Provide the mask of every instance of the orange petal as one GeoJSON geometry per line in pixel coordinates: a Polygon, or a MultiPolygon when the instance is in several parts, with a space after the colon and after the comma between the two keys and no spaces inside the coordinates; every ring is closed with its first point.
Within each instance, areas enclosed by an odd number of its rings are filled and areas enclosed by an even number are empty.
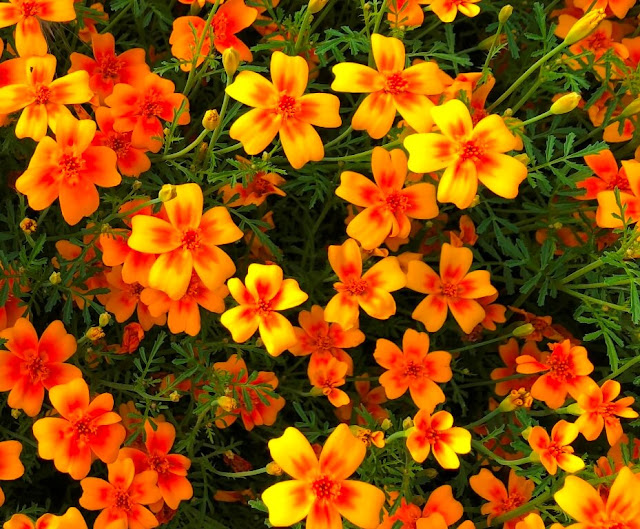
{"type": "Polygon", "coordinates": [[[450,165],[457,159],[457,151],[455,142],[441,134],[429,133],[424,134],[413,134],[406,137],[404,141],[404,146],[409,152],[409,157],[408,166],[411,171],[421,173],[437,171],[450,165]]]}
{"type": "Polygon", "coordinates": [[[296,118],[311,125],[329,128],[333,128],[338,127],[343,123],[339,113],[340,100],[332,94],[325,94],[317,93],[315,94],[307,94],[300,97],[297,101],[300,107],[296,114],[296,118]]]}
{"type": "Polygon", "coordinates": [[[354,114],[352,120],[352,128],[355,130],[366,130],[371,137],[375,139],[379,139],[389,132],[393,124],[396,114],[396,107],[392,95],[383,91],[379,91],[366,96],[354,114]]]}
{"type": "Polygon", "coordinates": [[[460,100],[455,99],[447,102],[442,105],[434,107],[431,112],[433,118],[436,124],[444,135],[454,141],[463,141],[469,138],[473,130],[472,120],[467,106],[460,100]]]}
{"type": "Polygon", "coordinates": [[[241,116],[234,122],[229,131],[230,137],[242,143],[244,148],[247,153],[253,155],[261,153],[273,140],[281,127],[282,121],[282,116],[271,110],[258,108],[252,110],[241,116]]]}
{"type": "Polygon", "coordinates": [[[268,443],[269,450],[273,459],[283,470],[287,474],[298,480],[307,481],[314,478],[319,466],[318,460],[309,442],[300,431],[292,427],[288,427],[280,438],[271,439],[268,443]]]}
{"type": "Polygon", "coordinates": [[[477,193],[478,181],[477,167],[472,160],[465,160],[460,163],[456,163],[448,166],[442,176],[438,184],[437,195],[438,202],[450,202],[456,205],[460,209],[464,209],[470,206],[477,193]]]}
{"type": "Polygon", "coordinates": [[[376,92],[383,89],[385,85],[385,81],[384,76],[374,69],[364,65],[349,62],[337,64],[331,68],[335,78],[331,86],[332,90],[337,92],[360,93],[367,93],[376,92]]]}
{"type": "Polygon", "coordinates": [[[128,240],[129,247],[137,251],[147,253],[161,253],[170,252],[180,247],[181,243],[181,234],[171,224],[164,220],[159,218],[146,215],[135,215],[132,220],[132,232],[128,240]]]}
{"type": "Polygon", "coordinates": [[[377,67],[380,72],[384,72],[395,73],[404,70],[405,64],[405,48],[403,42],[396,38],[392,37],[385,37],[380,34],[376,33],[371,36],[371,43],[372,53],[377,67]]]}
{"type": "MultiPolygon", "coordinates": [[[[152,266],[149,273],[149,286],[163,291],[171,298],[175,300],[179,299],[185,295],[190,282],[193,269],[193,257],[191,251],[184,249],[176,249],[176,250],[166,253],[160,255],[152,266]]],[[[140,217],[136,216],[133,221],[140,217]]]]}
{"type": "Polygon", "coordinates": [[[300,56],[290,57],[279,51],[275,51],[272,55],[270,65],[271,77],[275,88],[278,93],[284,93],[295,99],[303,95],[308,83],[308,79],[309,67],[306,61],[300,56]]]}
{"type": "Polygon", "coordinates": [[[298,169],[302,167],[309,161],[321,161],[324,157],[324,147],[321,139],[319,135],[312,125],[295,118],[290,118],[283,121],[279,132],[282,145],[285,154],[289,162],[294,169],[298,169]]]}
{"type": "Polygon", "coordinates": [[[203,203],[203,194],[199,185],[195,183],[186,184],[175,186],[176,196],[174,199],[164,203],[164,208],[172,225],[179,231],[194,230],[198,228],[202,217],[203,203]]]}
{"type": "Polygon", "coordinates": [[[442,296],[435,294],[429,294],[424,300],[419,303],[412,313],[412,318],[423,323],[429,332],[436,332],[444,325],[448,312],[448,305],[442,296]]]}
{"type": "Polygon", "coordinates": [[[232,84],[226,88],[226,92],[233,98],[246,105],[260,109],[273,109],[277,104],[279,95],[274,85],[261,75],[255,72],[245,70],[239,73],[232,84]]]}
{"type": "Polygon", "coordinates": [[[345,480],[355,472],[362,462],[366,454],[366,446],[356,437],[351,432],[350,428],[345,424],[340,424],[331,434],[327,439],[321,453],[319,461],[321,472],[338,481],[345,480]]]}
{"type": "Polygon", "coordinates": [[[342,516],[358,527],[369,528],[377,527],[380,521],[380,516],[383,505],[385,501],[385,496],[383,491],[371,484],[350,480],[346,480],[341,483],[340,493],[338,497],[335,501],[335,505],[342,516]]]}
{"type": "Polygon", "coordinates": [[[315,498],[308,484],[302,481],[293,480],[277,483],[269,487],[262,493],[261,497],[269,512],[269,520],[272,525],[276,527],[285,527],[295,524],[305,518],[309,512],[312,504],[315,498]]]}

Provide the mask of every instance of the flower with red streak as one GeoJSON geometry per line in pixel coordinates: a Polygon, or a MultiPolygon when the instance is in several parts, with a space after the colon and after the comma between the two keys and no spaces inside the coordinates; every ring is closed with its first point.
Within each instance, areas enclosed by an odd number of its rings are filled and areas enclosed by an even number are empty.
{"type": "Polygon", "coordinates": [[[441,250],[439,275],[428,265],[422,261],[415,260],[408,262],[407,287],[413,290],[428,295],[413,311],[412,318],[422,322],[429,332],[435,332],[443,326],[449,310],[465,333],[470,333],[476,325],[483,321],[486,315],[485,310],[477,299],[498,293],[491,284],[489,271],[479,270],[469,272],[473,259],[473,252],[467,248],[456,248],[445,242],[441,250]]]}
{"type": "Polygon", "coordinates": [[[600,9],[607,10],[614,14],[617,18],[622,19],[626,17],[628,12],[635,4],[637,0],[594,0],[572,0],[573,6],[583,10],[585,12],[600,9]]]}
{"type": "Polygon", "coordinates": [[[509,306],[509,310],[516,314],[522,315],[524,324],[528,323],[532,324],[534,328],[534,332],[526,336],[526,340],[541,341],[546,338],[551,340],[558,341],[569,337],[561,332],[560,326],[552,323],[552,316],[538,316],[517,307],[509,306]]]}
{"type": "Polygon", "coordinates": [[[79,505],[88,510],[102,510],[94,522],[93,529],[108,529],[117,527],[124,529],[151,529],[159,525],[156,518],[145,506],[156,502],[162,498],[162,491],[157,487],[158,473],[152,470],[146,470],[136,475],[134,462],[130,459],[123,459],[108,465],[108,481],[98,478],[90,477],[83,479],[80,483],[83,493],[79,500],[79,505]]]}
{"type": "Polygon", "coordinates": [[[118,350],[118,353],[123,354],[130,354],[136,351],[144,337],[144,331],[142,327],[139,323],[134,322],[126,325],[123,330],[123,334],[121,344],[118,350]]]}
{"type": "Polygon", "coordinates": [[[413,459],[420,464],[424,461],[432,451],[437,462],[445,469],[455,469],[461,465],[457,454],[468,454],[471,450],[471,434],[466,429],[459,427],[453,427],[453,417],[449,412],[439,411],[431,415],[430,410],[418,410],[414,420],[414,425],[407,438],[407,447],[413,459]]]}
{"type": "Polygon", "coordinates": [[[55,386],[49,392],[49,398],[54,408],[62,417],[48,417],[40,419],[33,424],[33,432],[38,444],[38,453],[42,459],[53,460],[56,467],[60,472],[69,473],[73,479],[81,480],[89,473],[92,461],[95,457],[106,463],[111,463],[115,461],[126,434],[125,428],[120,424],[121,418],[118,414],[112,411],[114,403],[112,395],[107,393],[100,394],[90,401],[88,385],[81,377],[66,384],[55,386]]]}
{"type": "Polygon", "coordinates": [[[574,451],[570,444],[575,440],[579,433],[579,429],[576,425],[560,419],[553,427],[550,436],[542,426],[534,426],[528,437],[528,441],[533,451],[532,456],[533,461],[539,460],[551,476],[556,474],[558,467],[567,472],[573,473],[583,469],[585,465],[583,460],[573,454],[574,451]]]}
{"type": "Polygon", "coordinates": [[[598,204],[598,208],[596,212],[596,222],[599,227],[606,228],[616,228],[623,227],[625,223],[637,223],[640,219],[640,162],[633,160],[621,161],[622,165],[616,180],[611,180],[608,188],[597,192],[596,197],[598,204]],[[626,184],[624,179],[620,175],[626,177],[626,184]]]}
{"type": "Polygon", "coordinates": [[[362,529],[373,529],[378,526],[380,514],[385,498],[381,490],[370,484],[348,479],[362,463],[366,454],[366,446],[352,434],[348,426],[341,423],[329,436],[318,459],[312,447],[299,430],[289,426],[282,437],[268,441],[272,458],[283,470],[295,479],[276,483],[263,492],[262,499],[269,512],[269,520],[272,525],[278,527],[293,525],[306,517],[307,528],[336,528],[342,525],[341,516],[362,529]]]}
{"type": "MultiPolygon", "coordinates": [[[[81,18],[83,27],[79,27],[80,23],[78,25],[78,36],[81,41],[87,43],[91,42],[92,38],[99,33],[95,25],[100,21],[107,23],[109,19],[109,14],[104,12],[104,7],[103,3],[97,2],[90,4],[89,8],[93,11],[88,12],[84,11],[81,18]]],[[[80,0],[74,0],[76,3],[80,0]]]]}
{"type": "Polygon", "coordinates": [[[445,402],[445,396],[438,384],[448,382],[452,377],[452,371],[450,367],[451,355],[445,351],[435,351],[429,352],[429,334],[418,332],[412,329],[407,329],[403,335],[402,351],[391,341],[384,339],[377,339],[374,358],[378,364],[387,370],[380,377],[380,383],[384,387],[387,398],[396,399],[400,397],[409,389],[413,401],[421,409],[432,410],[439,404],[445,402]]]}
{"type": "MultiPolygon", "coordinates": [[[[19,441],[12,440],[0,442],[0,481],[6,481],[15,480],[23,476],[25,470],[23,465],[20,460],[20,456],[22,449],[22,445],[19,441]]],[[[0,487],[0,507],[5,503],[5,495],[2,489],[0,487]]]]}
{"type": "Polygon", "coordinates": [[[429,3],[429,0],[386,0],[387,7],[388,11],[387,15],[387,19],[393,27],[421,26],[424,21],[424,12],[422,6],[429,3]]]}
{"type": "Polygon", "coordinates": [[[450,485],[443,485],[433,490],[422,510],[421,516],[416,522],[416,529],[444,529],[456,523],[463,515],[463,505],[453,497],[453,492],[450,485]]]}
{"type": "MultiPolygon", "coordinates": [[[[264,171],[253,171],[246,177],[246,181],[237,183],[233,186],[229,184],[223,186],[219,190],[227,207],[233,207],[254,205],[259,206],[263,203],[269,195],[286,196],[285,192],[278,187],[286,182],[279,174],[273,172],[267,173],[264,171]]],[[[251,161],[239,156],[236,158],[244,165],[243,169],[247,171],[251,171],[251,161]]]]}
{"type": "Polygon", "coordinates": [[[435,187],[428,183],[419,183],[405,187],[407,176],[407,155],[400,149],[395,149],[390,152],[380,147],[375,147],[372,156],[372,166],[375,183],[359,173],[345,170],[341,175],[341,183],[335,192],[337,196],[357,206],[365,208],[347,225],[347,234],[358,241],[364,249],[371,250],[381,245],[387,237],[407,238],[411,230],[410,218],[429,219],[436,217],[439,211],[435,198],[435,187]]]}
{"type": "Polygon", "coordinates": [[[476,4],[481,0],[431,0],[427,3],[431,6],[431,9],[443,23],[449,23],[454,21],[458,13],[460,13],[471,18],[477,16],[480,12],[480,7],[476,4]]]}
{"type": "Polygon", "coordinates": [[[607,149],[593,155],[589,155],[584,157],[585,162],[596,175],[587,178],[576,183],[576,188],[585,190],[585,194],[575,197],[581,199],[596,199],[598,194],[603,191],[612,191],[617,188],[621,192],[630,192],[629,180],[627,176],[627,170],[634,174],[640,172],[640,163],[632,160],[628,160],[622,161],[622,167],[618,168],[618,164],[611,151],[607,149]]]}
{"type": "MultiPolygon", "coordinates": [[[[517,369],[517,358],[521,356],[526,356],[531,357],[537,360],[541,359],[542,353],[537,346],[535,341],[527,340],[521,349],[516,338],[510,338],[508,342],[498,347],[499,355],[506,367],[498,368],[493,369],[490,375],[491,380],[498,380],[518,374],[517,369]]],[[[504,396],[508,394],[513,390],[518,390],[522,388],[529,390],[538,377],[530,376],[509,380],[497,381],[494,392],[499,396],[504,396]]]]}
{"type": "Polygon", "coordinates": [[[308,376],[312,386],[319,391],[319,393],[325,395],[333,406],[338,407],[346,405],[350,402],[349,396],[343,391],[337,388],[345,384],[345,377],[349,365],[338,360],[328,352],[322,352],[313,354],[308,367],[308,376]]]}
{"type": "Polygon", "coordinates": [[[14,514],[8,521],[3,524],[3,529],[47,529],[51,528],[60,529],[87,529],[88,527],[80,511],[74,507],[70,507],[64,515],[58,516],[48,513],[41,515],[35,523],[27,516],[23,514],[14,514]]]}
{"type": "Polygon", "coordinates": [[[581,395],[593,390],[597,385],[588,375],[593,372],[594,366],[588,359],[586,349],[581,346],[572,346],[570,340],[564,340],[564,342],[549,344],[550,352],[544,352],[539,360],[529,355],[522,355],[516,358],[517,368],[517,373],[530,374],[545,372],[534,383],[531,388],[531,394],[534,399],[543,401],[552,409],[556,409],[563,405],[569,393],[575,400],[581,395]]]}
{"type": "MultiPolygon", "coordinates": [[[[335,410],[336,416],[343,422],[350,422],[354,408],[363,410],[379,423],[389,417],[389,413],[380,405],[388,401],[387,400],[383,386],[372,388],[370,380],[357,380],[354,384],[357,395],[354,403],[353,398],[350,403],[335,410]]],[[[356,413],[356,422],[361,425],[369,423],[364,414],[356,413]]],[[[368,373],[363,373],[357,378],[366,379],[369,377],[368,373]]]]}
{"type": "Polygon", "coordinates": [[[308,295],[301,290],[296,279],[283,279],[283,270],[278,266],[253,263],[249,265],[244,285],[239,278],[232,278],[226,283],[230,292],[239,305],[226,311],[221,318],[221,322],[231,333],[235,342],[244,343],[258,330],[261,338],[269,354],[276,356],[295,344],[297,340],[291,323],[277,311],[285,310],[299,305],[308,299],[308,295]]]}
{"type": "Polygon", "coordinates": [[[80,369],[73,365],[65,363],[75,352],[77,347],[75,338],[65,331],[63,323],[58,320],[51,323],[39,338],[32,324],[26,318],[19,318],[13,327],[0,332],[0,338],[8,340],[3,346],[7,351],[0,351],[0,391],[9,391],[8,404],[11,408],[24,410],[28,416],[33,417],[40,412],[46,391],[59,384],[64,384],[82,376],[80,369]]]}
{"type": "Polygon", "coordinates": [[[614,399],[619,396],[621,389],[620,383],[613,380],[606,380],[601,387],[595,387],[587,393],[578,396],[577,402],[582,411],[575,423],[580,431],[589,442],[598,438],[605,428],[607,440],[612,447],[622,438],[623,432],[619,417],[632,419],[638,417],[638,413],[630,407],[635,401],[634,397],[624,397],[616,401],[614,399]]]}

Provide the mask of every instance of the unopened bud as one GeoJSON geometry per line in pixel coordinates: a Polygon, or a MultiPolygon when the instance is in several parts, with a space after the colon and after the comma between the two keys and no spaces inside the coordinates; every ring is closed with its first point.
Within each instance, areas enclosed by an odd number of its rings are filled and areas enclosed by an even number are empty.
{"type": "Polygon", "coordinates": [[[403,420],[402,425],[403,430],[407,430],[413,427],[414,425],[413,419],[410,417],[408,417],[403,420]]]}
{"type": "Polygon", "coordinates": [[[28,218],[24,218],[20,223],[20,227],[23,232],[27,234],[33,234],[37,229],[37,224],[35,220],[28,218]]]}
{"type": "Polygon", "coordinates": [[[132,185],[133,190],[139,190],[142,186],[142,182],[139,180],[135,180],[132,185]]]}
{"type": "Polygon", "coordinates": [[[54,285],[60,284],[61,282],[61,276],[60,272],[54,272],[50,275],[49,280],[49,282],[54,285]]]}
{"type": "Polygon", "coordinates": [[[21,410],[17,409],[12,409],[11,412],[11,414],[14,419],[18,419],[21,415],[21,410]]]}
{"type": "Polygon", "coordinates": [[[528,440],[529,437],[533,428],[532,426],[529,426],[523,430],[521,434],[524,440],[528,440]]]}
{"type": "Polygon", "coordinates": [[[218,111],[215,108],[210,110],[206,111],[202,120],[202,124],[203,128],[209,131],[214,131],[217,127],[219,123],[220,119],[218,111]]]}
{"type": "Polygon", "coordinates": [[[270,158],[270,153],[266,151],[264,151],[262,155],[262,159],[264,162],[268,162],[270,158]]]}
{"type": "Polygon", "coordinates": [[[575,23],[568,32],[563,42],[566,45],[571,45],[585,38],[591,34],[605,17],[605,9],[595,9],[586,14],[575,23]]]}
{"type": "Polygon", "coordinates": [[[222,54],[222,60],[223,66],[227,76],[232,77],[236,72],[240,63],[240,55],[236,49],[232,48],[227,48],[222,54]]]}
{"type": "Polygon", "coordinates": [[[276,462],[272,461],[266,465],[266,473],[270,475],[277,476],[279,476],[283,474],[283,470],[282,469],[276,462]]]}
{"type": "Polygon", "coordinates": [[[522,154],[515,155],[513,158],[517,160],[523,164],[524,165],[528,165],[528,164],[530,160],[529,156],[526,154],[522,153],[522,154]]]}
{"type": "Polygon", "coordinates": [[[392,426],[392,422],[387,418],[385,418],[382,422],[380,428],[385,431],[391,428],[392,426]]]}
{"type": "Polygon", "coordinates": [[[90,341],[95,342],[103,338],[104,338],[105,334],[101,327],[92,327],[86,332],[86,336],[90,341]]]}
{"type": "Polygon", "coordinates": [[[480,203],[480,197],[479,195],[475,195],[472,201],[469,206],[469,208],[472,208],[478,206],[480,203]]]}
{"type": "Polygon", "coordinates": [[[561,229],[563,226],[563,225],[560,221],[553,223],[551,227],[552,227],[557,230],[561,229]]]}
{"type": "Polygon", "coordinates": [[[235,399],[231,397],[226,396],[222,396],[217,399],[217,403],[224,411],[229,412],[234,411],[237,407],[237,403],[235,399]]]}
{"type": "Polygon", "coordinates": [[[308,9],[311,14],[314,14],[318,12],[323,9],[328,2],[328,0],[310,0],[308,5],[308,9]]]}
{"type": "Polygon", "coordinates": [[[535,328],[531,323],[526,323],[515,328],[512,333],[514,337],[522,338],[528,336],[534,332],[535,328]]]}
{"type": "Polygon", "coordinates": [[[324,395],[323,388],[317,387],[314,386],[309,392],[310,396],[317,397],[322,396],[324,395]]]}
{"type": "Polygon", "coordinates": [[[170,400],[175,403],[179,401],[180,397],[180,395],[178,391],[174,390],[169,396],[170,400]]]}
{"type": "Polygon", "coordinates": [[[564,114],[570,112],[576,108],[581,100],[581,96],[575,92],[570,92],[572,93],[565,94],[552,104],[549,110],[551,114],[558,115],[564,114]]]}
{"type": "Polygon", "coordinates": [[[578,416],[583,415],[584,411],[580,406],[578,403],[573,403],[566,408],[567,412],[572,415],[578,416]]]}
{"type": "Polygon", "coordinates": [[[503,24],[507,22],[507,21],[511,16],[513,12],[513,7],[510,5],[506,5],[501,8],[501,9],[499,13],[498,19],[501,24],[503,24]]]}
{"type": "Polygon", "coordinates": [[[106,312],[99,315],[99,327],[102,328],[108,325],[111,320],[111,316],[110,313],[106,312]]]}
{"type": "Polygon", "coordinates": [[[425,469],[424,472],[425,476],[432,480],[436,478],[438,474],[437,470],[433,468],[427,468],[429,469],[425,469]]]}
{"type": "Polygon", "coordinates": [[[490,50],[495,44],[496,46],[502,44],[506,43],[506,35],[502,34],[498,35],[492,35],[484,39],[477,45],[480,50],[486,51],[490,50]]]}
{"type": "Polygon", "coordinates": [[[161,189],[158,196],[162,202],[167,202],[177,197],[177,190],[175,185],[169,184],[164,184],[161,189]]]}
{"type": "Polygon", "coordinates": [[[624,108],[618,117],[621,118],[625,118],[636,114],[640,112],[640,97],[637,98],[624,108]]]}

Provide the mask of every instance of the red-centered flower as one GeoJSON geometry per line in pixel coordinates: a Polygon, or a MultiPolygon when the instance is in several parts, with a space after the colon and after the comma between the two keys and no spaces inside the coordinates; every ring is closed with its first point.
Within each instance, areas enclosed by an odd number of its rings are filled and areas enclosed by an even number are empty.
{"type": "Polygon", "coordinates": [[[422,463],[432,451],[437,462],[445,469],[458,469],[460,465],[458,454],[468,454],[471,450],[471,433],[462,427],[453,427],[453,417],[449,412],[439,411],[431,415],[431,410],[419,410],[414,418],[414,426],[407,438],[407,448],[416,462],[422,463]]]}
{"type": "MultiPolygon", "coordinates": [[[[507,343],[499,346],[498,349],[499,354],[506,367],[498,368],[493,369],[490,375],[491,380],[497,380],[513,376],[517,374],[517,358],[521,356],[528,356],[540,360],[542,353],[538,348],[535,341],[527,340],[521,349],[516,338],[510,338],[507,343]]],[[[508,394],[513,390],[518,390],[523,387],[528,392],[538,377],[532,376],[519,378],[511,380],[506,380],[497,382],[494,390],[497,396],[504,396],[508,394]]]]}
{"type": "MultiPolygon", "coordinates": [[[[335,410],[336,416],[343,422],[350,422],[354,409],[358,409],[363,410],[379,423],[389,417],[389,413],[380,405],[388,401],[387,400],[383,386],[378,386],[372,389],[371,384],[369,380],[358,380],[354,384],[357,393],[356,402],[352,399],[350,403],[335,410]]],[[[363,425],[367,424],[368,422],[364,414],[356,413],[356,420],[358,424],[363,425]]],[[[370,376],[366,373],[362,373],[359,378],[367,378],[370,376]]]]}
{"type": "Polygon", "coordinates": [[[573,454],[574,450],[570,445],[580,433],[576,425],[560,419],[554,426],[551,432],[551,437],[542,426],[534,426],[529,435],[528,441],[533,451],[532,456],[539,460],[551,476],[556,474],[558,467],[567,472],[576,472],[584,468],[584,461],[573,454]]]}
{"type": "MultiPolygon", "coordinates": [[[[0,481],[4,481],[15,480],[23,476],[25,468],[20,460],[20,456],[22,449],[22,445],[19,441],[12,440],[0,442],[0,481]]],[[[2,489],[0,487],[0,507],[5,503],[5,495],[2,489]]]]}
{"type": "Polygon", "coordinates": [[[39,338],[32,324],[26,318],[19,318],[13,327],[0,332],[0,338],[8,340],[3,346],[8,351],[0,351],[0,391],[9,391],[8,404],[11,408],[23,410],[28,416],[33,417],[40,412],[46,391],[59,384],[64,384],[82,376],[80,369],[73,365],[65,363],[75,352],[77,345],[74,337],[67,333],[62,322],[58,320],[51,323],[39,338]]]}
{"type": "Polygon", "coordinates": [[[8,521],[3,524],[3,529],[47,529],[51,528],[60,529],[87,529],[88,527],[80,511],[74,507],[70,507],[64,515],[58,516],[48,513],[41,515],[35,523],[28,516],[21,514],[14,514],[8,521]]]}
{"type": "Polygon", "coordinates": [[[621,162],[622,166],[620,169],[612,152],[608,148],[596,154],[585,156],[584,159],[586,163],[595,175],[587,178],[576,183],[576,187],[585,190],[585,194],[575,197],[581,199],[596,199],[598,194],[603,191],[612,191],[617,188],[622,193],[630,193],[630,186],[627,171],[630,169],[633,173],[637,173],[640,169],[640,164],[632,160],[626,160],[621,162]]]}
{"type": "Polygon", "coordinates": [[[338,360],[328,352],[322,352],[313,354],[309,363],[308,370],[308,376],[311,383],[321,394],[325,395],[333,406],[338,407],[346,405],[350,402],[349,396],[338,387],[344,385],[346,381],[345,378],[348,368],[347,364],[338,360]]]}
{"type": "Polygon", "coordinates": [[[458,13],[458,12],[470,18],[477,16],[480,12],[480,7],[476,4],[481,0],[429,0],[429,4],[432,10],[442,22],[449,23],[454,21],[458,13]]]}

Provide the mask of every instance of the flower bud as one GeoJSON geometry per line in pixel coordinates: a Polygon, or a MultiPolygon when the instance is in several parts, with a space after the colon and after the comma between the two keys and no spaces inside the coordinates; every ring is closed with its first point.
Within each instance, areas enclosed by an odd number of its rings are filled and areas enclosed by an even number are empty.
{"type": "Polygon", "coordinates": [[[37,225],[36,221],[27,217],[25,217],[20,223],[20,227],[22,231],[26,234],[33,234],[37,229],[37,225]]]}
{"type": "Polygon", "coordinates": [[[237,403],[235,399],[231,397],[226,396],[222,396],[217,399],[217,403],[220,408],[227,412],[231,412],[237,409],[237,403]]]}
{"type": "Polygon", "coordinates": [[[520,338],[528,336],[534,332],[534,326],[530,323],[526,323],[515,328],[512,333],[514,337],[516,337],[520,338]]]}
{"type": "Polygon", "coordinates": [[[567,407],[567,412],[572,415],[578,416],[583,415],[584,411],[580,406],[578,403],[573,403],[567,407]]]}
{"type": "Polygon", "coordinates": [[[600,23],[606,17],[604,9],[595,9],[586,14],[575,23],[568,32],[563,42],[566,45],[571,45],[587,37],[600,23]]]}
{"type": "Polygon", "coordinates": [[[220,120],[218,111],[216,109],[212,109],[205,112],[204,116],[202,120],[202,124],[203,128],[209,131],[214,131],[218,125],[220,120]]]}
{"type": "Polygon", "coordinates": [[[392,426],[392,422],[387,418],[385,418],[382,422],[380,428],[385,431],[391,428],[392,426]]]}
{"type": "Polygon", "coordinates": [[[515,155],[513,158],[519,161],[524,165],[528,165],[530,159],[527,154],[523,153],[521,154],[515,155]]]}
{"type": "Polygon", "coordinates": [[[558,115],[564,114],[570,112],[576,108],[581,100],[581,96],[575,92],[570,92],[572,93],[565,94],[552,104],[549,110],[551,114],[558,115]]]}
{"type": "Polygon", "coordinates": [[[139,180],[135,180],[132,185],[132,188],[135,192],[135,190],[139,190],[142,186],[142,182],[139,180]]]}
{"type": "Polygon", "coordinates": [[[624,108],[618,117],[621,118],[625,118],[636,114],[640,112],[640,97],[637,98],[624,108]]]}
{"type": "Polygon", "coordinates": [[[484,39],[477,45],[480,50],[486,51],[490,50],[495,42],[495,46],[503,44],[506,42],[506,35],[502,34],[498,35],[492,35],[484,39]]]}
{"type": "Polygon", "coordinates": [[[513,12],[513,8],[512,6],[507,4],[501,8],[498,18],[499,22],[502,24],[506,23],[507,21],[511,16],[513,12]]]}
{"type": "Polygon", "coordinates": [[[161,189],[158,196],[162,202],[167,202],[177,197],[177,190],[175,185],[169,184],[164,184],[161,189]]]}
{"type": "Polygon", "coordinates": [[[510,412],[520,408],[530,408],[533,402],[533,399],[530,393],[523,388],[511,391],[509,395],[500,403],[499,408],[501,412],[510,412]]]}
{"type": "Polygon", "coordinates": [[[410,417],[408,417],[404,419],[402,423],[403,430],[407,430],[413,427],[414,425],[413,419],[410,417]]]}
{"type": "Polygon", "coordinates": [[[49,280],[49,282],[54,285],[60,284],[61,282],[61,276],[59,272],[54,272],[50,275],[49,280]]]}
{"type": "Polygon", "coordinates": [[[17,409],[12,409],[11,412],[11,414],[14,419],[18,419],[21,415],[22,414],[21,410],[17,409]]]}
{"type": "Polygon", "coordinates": [[[524,440],[528,440],[528,439],[533,428],[532,426],[529,426],[523,430],[521,434],[524,439],[524,440]]]}
{"type": "Polygon", "coordinates": [[[104,338],[105,334],[101,327],[91,327],[86,333],[86,338],[93,342],[95,342],[103,338],[104,338]]]}
{"type": "Polygon", "coordinates": [[[427,468],[429,469],[425,469],[424,472],[425,476],[432,480],[436,478],[438,474],[437,470],[433,468],[427,468]]]}
{"type": "Polygon", "coordinates": [[[179,401],[180,397],[179,391],[175,390],[169,395],[170,400],[175,403],[179,401]]]}
{"type": "Polygon", "coordinates": [[[324,8],[325,6],[328,2],[328,0],[310,0],[308,5],[308,9],[311,14],[315,14],[324,8]]]}
{"type": "Polygon", "coordinates": [[[266,473],[270,475],[277,476],[279,476],[283,474],[283,470],[282,469],[276,462],[272,461],[266,465],[266,473]]]}
{"type": "Polygon", "coordinates": [[[106,312],[99,315],[99,326],[100,328],[104,327],[109,324],[110,320],[111,322],[111,317],[110,313],[106,312]]]}
{"type": "Polygon", "coordinates": [[[237,70],[241,60],[238,51],[233,48],[227,48],[222,54],[222,61],[224,69],[226,73],[229,77],[233,77],[237,70]]]}
{"type": "Polygon", "coordinates": [[[472,208],[477,206],[480,204],[480,200],[481,200],[479,195],[475,195],[472,201],[469,206],[469,208],[472,208]]]}

